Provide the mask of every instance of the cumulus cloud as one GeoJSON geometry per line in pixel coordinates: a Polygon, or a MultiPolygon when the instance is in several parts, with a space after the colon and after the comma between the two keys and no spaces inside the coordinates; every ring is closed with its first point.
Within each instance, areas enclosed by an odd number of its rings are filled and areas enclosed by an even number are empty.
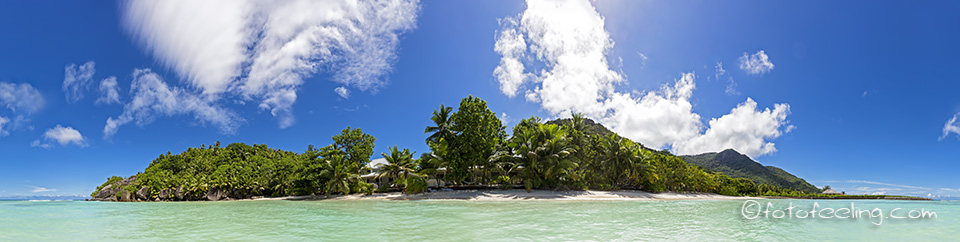
{"type": "Polygon", "coordinates": [[[616,93],[606,101],[606,107],[611,110],[610,114],[600,119],[602,123],[608,126],[624,136],[640,142],[648,147],[660,148],[695,137],[701,132],[700,115],[692,111],[693,106],[689,101],[695,87],[694,74],[688,73],[683,75],[671,86],[662,85],[661,90],[648,92],[641,97],[634,99],[630,93],[616,93]]]}
{"type": "Polygon", "coordinates": [[[501,83],[501,91],[509,97],[514,97],[519,87],[529,77],[524,71],[524,67],[520,60],[526,50],[526,45],[523,35],[518,33],[517,29],[514,29],[517,24],[515,20],[511,18],[501,20],[501,22],[506,21],[508,26],[514,27],[500,32],[496,42],[494,50],[502,56],[500,63],[494,71],[494,74],[501,83]]]}
{"type": "Polygon", "coordinates": [[[99,85],[100,97],[96,101],[97,104],[105,104],[120,103],[119,94],[120,89],[117,81],[115,76],[111,76],[102,80],[99,85]]]}
{"type": "Polygon", "coordinates": [[[958,122],[958,117],[960,117],[960,113],[956,114],[944,124],[942,136],[938,139],[941,141],[947,137],[952,133],[959,136],[960,138],[960,122],[958,122]]]}
{"type": "MultiPolygon", "coordinates": [[[[611,68],[606,56],[614,44],[604,27],[604,19],[589,2],[580,0],[560,1],[528,0],[526,9],[519,15],[502,20],[494,49],[502,57],[493,74],[500,84],[502,92],[511,98],[522,91],[527,101],[539,103],[542,108],[554,115],[565,116],[577,111],[601,122],[620,134],[654,148],[672,147],[678,153],[721,150],[730,147],[753,157],[776,151],[774,144],[767,140],[774,139],[793,128],[787,126],[786,116],[789,112],[788,104],[777,104],[773,110],[758,111],[756,102],[749,98],[728,114],[713,120],[707,126],[702,123],[690,100],[696,86],[694,73],[684,73],[671,85],[663,85],[659,90],[644,92],[619,92],[614,86],[626,82],[622,73],[611,68]],[[741,126],[733,125],[738,121],[747,122],[741,126]]],[[[726,72],[718,62],[715,75],[717,79],[726,72]]],[[[761,50],[762,60],[770,63],[761,50]]]]}
{"type": "Polygon", "coordinates": [[[678,142],[673,146],[676,152],[682,154],[695,154],[733,148],[742,153],[752,157],[775,152],[776,150],[774,143],[767,140],[778,138],[784,133],[792,130],[793,126],[788,124],[786,118],[790,112],[790,106],[786,104],[775,104],[773,111],[768,108],[761,111],[757,109],[757,103],[749,97],[747,100],[736,107],[728,114],[709,120],[710,128],[703,134],[688,140],[678,142]],[[785,130],[780,129],[785,126],[785,130]]]}
{"type": "Polygon", "coordinates": [[[70,64],[65,67],[65,71],[64,80],[62,85],[62,89],[68,102],[77,102],[83,98],[83,93],[89,88],[92,78],[95,73],[95,62],[89,61],[79,66],[75,64],[70,64]]]}
{"type": "Polygon", "coordinates": [[[39,140],[35,140],[30,146],[36,147],[40,147],[47,148],[51,147],[51,142],[55,142],[61,145],[65,145],[72,144],[79,146],[86,146],[86,142],[85,139],[80,132],[75,129],[71,127],[65,127],[58,125],[55,127],[47,130],[42,137],[46,142],[42,142],[39,140]]]}
{"type": "Polygon", "coordinates": [[[42,108],[45,102],[39,91],[27,83],[16,84],[4,82],[0,82],[0,105],[2,105],[14,112],[19,112],[32,113],[42,108]]]}
{"type": "Polygon", "coordinates": [[[749,74],[763,74],[770,71],[774,68],[774,64],[770,61],[768,55],[765,54],[764,50],[761,50],[749,56],[745,51],[739,59],[740,63],[740,69],[744,70],[749,74]]]}
{"type": "Polygon", "coordinates": [[[290,1],[226,0],[204,1],[172,0],[168,1],[127,1],[123,6],[124,23],[143,45],[164,65],[173,69],[209,99],[219,98],[224,93],[258,101],[260,109],[269,110],[277,119],[281,128],[291,126],[295,121],[292,108],[303,80],[320,71],[330,71],[333,81],[339,83],[343,89],[350,88],[373,92],[386,85],[385,74],[391,71],[391,64],[395,62],[400,34],[413,28],[419,9],[417,0],[369,1],[290,1]]]}
{"type": "Polygon", "coordinates": [[[105,137],[110,138],[116,133],[120,126],[133,122],[141,127],[150,123],[158,116],[191,115],[203,124],[211,124],[219,128],[224,133],[233,133],[243,119],[232,111],[222,107],[209,100],[205,99],[203,95],[185,90],[179,87],[170,87],[160,76],[148,69],[136,69],[133,74],[133,80],[131,84],[131,100],[124,106],[122,114],[115,118],[111,117],[107,119],[103,132],[105,137]]]}
{"type": "Polygon", "coordinates": [[[610,69],[605,54],[614,44],[609,35],[603,28],[604,20],[587,1],[567,1],[559,2],[537,1],[528,1],[526,10],[518,16],[501,21],[502,29],[495,45],[495,50],[502,55],[500,63],[494,73],[501,84],[501,91],[512,98],[528,77],[537,86],[526,92],[526,99],[540,102],[543,108],[553,113],[574,111],[588,113],[596,116],[605,112],[605,108],[601,102],[605,96],[612,94],[614,84],[621,83],[623,79],[619,72],[610,69]],[[534,56],[544,68],[525,72],[524,64],[517,59],[527,54],[534,56]]]}

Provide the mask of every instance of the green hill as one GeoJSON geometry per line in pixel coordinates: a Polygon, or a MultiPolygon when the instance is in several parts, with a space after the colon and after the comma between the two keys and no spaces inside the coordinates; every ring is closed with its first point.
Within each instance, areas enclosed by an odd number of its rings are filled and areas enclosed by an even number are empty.
{"type": "MultiPolygon", "coordinates": [[[[611,131],[604,126],[586,117],[583,122],[585,127],[584,133],[589,135],[590,134],[595,134],[599,135],[603,137],[613,134],[618,135],[612,131],[611,131]]],[[[549,124],[554,124],[560,126],[564,125],[571,122],[573,120],[570,118],[564,118],[566,119],[561,119],[551,120],[544,123],[549,124]]]]}
{"type": "Polygon", "coordinates": [[[731,148],[718,153],[714,152],[690,156],[680,156],[687,162],[701,167],[710,171],[722,173],[735,178],[747,178],[759,184],[777,185],[782,187],[810,193],[818,193],[819,189],[804,180],[793,175],[777,167],[771,166],[764,166],[745,155],[739,153],[731,148]]]}
{"type": "MultiPolygon", "coordinates": [[[[776,185],[785,188],[811,193],[819,193],[820,190],[808,182],[789,173],[780,168],[772,166],[765,166],[732,149],[728,149],[718,153],[714,152],[690,156],[679,156],[686,162],[700,167],[712,172],[719,172],[727,175],[733,178],[746,178],[751,180],[758,184],[776,185]]],[[[585,119],[584,123],[586,127],[586,134],[598,134],[602,136],[615,135],[619,135],[600,124],[590,119],[585,119]]],[[[552,120],[545,123],[549,124],[563,125],[572,121],[571,118],[552,120]]],[[[645,149],[651,150],[653,149],[644,146],[645,149]]]]}
{"type": "MultiPolygon", "coordinates": [[[[619,138],[625,138],[603,126],[603,125],[588,118],[585,118],[583,122],[585,127],[584,133],[588,135],[597,135],[601,137],[606,137],[610,135],[614,135],[619,138]]],[[[572,122],[572,118],[565,118],[563,119],[559,119],[551,120],[544,123],[547,124],[554,124],[560,126],[562,126],[571,122],[572,122]]],[[[638,144],[644,149],[652,151],[656,151],[656,150],[649,148],[638,142],[635,142],[638,144]]]]}

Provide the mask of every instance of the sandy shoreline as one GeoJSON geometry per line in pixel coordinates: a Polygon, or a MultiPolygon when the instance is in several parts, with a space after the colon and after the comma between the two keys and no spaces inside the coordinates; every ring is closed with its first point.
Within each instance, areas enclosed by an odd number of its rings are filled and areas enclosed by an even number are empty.
{"type": "Polygon", "coordinates": [[[731,200],[760,199],[764,198],[730,196],[708,193],[677,193],[673,192],[653,193],[638,191],[558,191],[536,190],[529,192],[522,190],[463,190],[461,191],[436,191],[427,193],[410,195],[397,192],[385,193],[379,193],[371,195],[321,196],[295,196],[249,199],[253,200],[426,200],[464,200],[487,201],[534,200],[558,200],[581,201],[611,201],[634,200],[645,201],[668,200],[731,200]]]}

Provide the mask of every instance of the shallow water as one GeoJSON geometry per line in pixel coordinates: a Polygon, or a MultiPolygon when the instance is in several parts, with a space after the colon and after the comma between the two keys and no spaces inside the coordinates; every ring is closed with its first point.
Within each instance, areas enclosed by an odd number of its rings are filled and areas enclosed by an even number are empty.
{"type": "Polygon", "coordinates": [[[83,241],[147,240],[288,241],[340,241],[344,240],[411,241],[609,241],[613,240],[640,241],[885,241],[923,240],[952,241],[960,240],[960,201],[802,200],[757,200],[764,208],[769,201],[774,209],[784,209],[791,204],[799,209],[810,210],[815,201],[821,208],[849,208],[852,202],[856,208],[866,210],[881,209],[885,218],[879,226],[879,218],[815,219],[759,217],[754,219],[746,219],[741,211],[745,201],[724,201],[702,200],[678,201],[463,201],[457,200],[384,201],[258,201],[123,203],[71,201],[0,201],[0,241],[83,241]],[[895,215],[906,216],[911,209],[937,212],[937,218],[919,219],[894,219],[888,214],[896,208],[895,215]]]}

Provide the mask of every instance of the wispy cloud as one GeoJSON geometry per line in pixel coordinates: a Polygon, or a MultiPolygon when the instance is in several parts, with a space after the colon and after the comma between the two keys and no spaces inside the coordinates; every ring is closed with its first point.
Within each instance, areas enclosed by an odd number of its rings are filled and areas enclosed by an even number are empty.
{"type": "Polygon", "coordinates": [[[232,111],[220,106],[198,94],[192,93],[181,88],[168,86],[160,76],[148,69],[139,69],[134,71],[133,78],[131,85],[132,100],[124,106],[123,113],[115,118],[111,117],[107,119],[103,132],[106,138],[112,137],[120,127],[131,122],[141,126],[149,124],[159,116],[167,116],[191,114],[203,124],[213,124],[226,134],[231,134],[243,119],[232,111]]]}
{"type": "Polygon", "coordinates": [[[95,73],[95,62],[89,61],[79,66],[75,64],[66,65],[64,79],[62,85],[62,89],[68,102],[77,102],[83,98],[83,93],[89,88],[92,78],[95,73]]]}
{"type": "Polygon", "coordinates": [[[43,187],[35,186],[27,186],[33,188],[32,191],[34,193],[50,192],[54,192],[58,190],[56,189],[52,189],[43,187]]]}
{"type": "Polygon", "coordinates": [[[0,105],[1,105],[14,112],[26,113],[29,114],[37,111],[45,105],[44,99],[38,90],[31,85],[27,83],[13,84],[15,83],[0,82],[0,105]]]}
{"type": "Polygon", "coordinates": [[[740,69],[745,71],[749,74],[763,74],[770,71],[774,68],[774,64],[770,61],[768,56],[763,49],[749,56],[745,51],[739,59],[740,63],[740,69]]]}
{"type": "Polygon", "coordinates": [[[960,118],[960,113],[957,113],[950,119],[945,123],[943,128],[942,130],[942,134],[939,138],[938,140],[941,141],[950,135],[951,133],[959,136],[960,138],[960,122],[958,122],[958,118],[960,118]]]}
{"type": "Polygon", "coordinates": [[[723,63],[721,62],[717,62],[714,69],[715,71],[714,76],[714,80],[718,80],[723,76],[726,74],[726,70],[723,67],[723,63]]]}
{"type": "Polygon", "coordinates": [[[789,104],[777,104],[774,109],[759,109],[756,102],[749,98],[730,113],[705,125],[701,122],[701,116],[693,111],[693,105],[690,101],[695,86],[695,73],[683,73],[674,81],[656,90],[644,92],[615,90],[617,86],[627,81],[621,71],[610,66],[607,55],[613,48],[614,42],[605,28],[605,20],[587,0],[552,1],[531,0],[526,2],[526,9],[517,16],[500,19],[501,29],[496,33],[494,49],[502,58],[493,72],[503,94],[511,98],[522,92],[527,101],[537,103],[550,114],[567,117],[574,112],[580,112],[606,125],[622,135],[654,148],[673,147],[676,152],[694,152],[709,148],[718,151],[731,147],[754,157],[774,152],[774,144],[769,141],[788,131],[780,131],[790,128],[785,116],[789,113],[789,104]],[[744,125],[727,125],[728,119],[747,123],[744,125]],[[707,147],[701,144],[720,144],[707,147]]]}
{"type": "Polygon", "coordinates": [[[846,190],[848,194],[894,195],[901,195],[924,196],[930,195],[943,196],[960,196],[960,189],[940,188],[898,184],[865,180],[826,180],[822,181],[813,181],[819,184],[830,185],[835,189],[839,191],[846,190]]]}
{"type": "Polygon", "coordinates": [[[648,56],[643,53],[638,51],[637,53],[640,58],[641,62],[641,67],[645,67],[645,64],[648,59],[648,56]]]}
{"type": "MultiPolygon", "coordinates": [[[[742,94],[737,90],[737,84],[732,76],[727,76],[727,84],[724,91],[727,95],[733,96],[737,96],[742,94]]],[[[719,80],[726,75],[727,71],[723,67],[722,62],[718,62],[714,67],[714,77],[713,75],[714,80],[719,80]]],[[[708,78],[709,80],[709,75],[708,78]]]]}
{"type": "Polygon", "coordinates": [[[374,92],[388,83],[384,75],[389,73],[397,57],[397,50],[401,34],[414,28],[419,9],[418,0],[356,1],[266,1],[244,0],[211,0],[207,1],[125,1],[122,8],[125,26],[162,64],[171,68],[190,84],[191,88],[180,89],[192,96],[202,96],[203,106],[212,106],[218,99],[235,97],[259,102],[258,106],[277,118],[280,128],[289,127],[295,123],[292,107],[297,99],[297,92],[305,79],[320,71],[329,71],[333,81],[342,85],[336,93],[345,98],[348,88],[374,92]]]}
{"type": "Polygon", "coordinates": [[[6,136],[9,135],[9,132],[5,126],[10,122],[10,119],[6,118],[7,117],[0,116],[0,137],[6,136]]]}
{"type": "MultiPolygon", "coordinates": [[[[13,84],[15,83],[0,82],[0,114],[4,113],[2,109],[4,106],[13,116],[0,116],[0,138],[9,135],[11,131],[24,127],[31,120],[24,115],[29,115],[41,109],[44,105],[45,101],[40,92],[31,85],[27,83],[13,84]]],[[[32,126],[29,127],[32,131],[32,126]]]]}
{"type": "Polygon", "coordinates": [[[102,80],[99,86],[100,93],[100,97],[96,101],[97,104],[110,104],[115,103],[119,104],[120,102],[119,86],[115,76],[111,76],[102,80]]]}
{"type": "Polygon", "coordinates": [[[349,98],[350,94],[350,91],[344,87],[342,85],[341,87],[337,87],[334,91],[342,98],[346,99],[349,98]]]}

